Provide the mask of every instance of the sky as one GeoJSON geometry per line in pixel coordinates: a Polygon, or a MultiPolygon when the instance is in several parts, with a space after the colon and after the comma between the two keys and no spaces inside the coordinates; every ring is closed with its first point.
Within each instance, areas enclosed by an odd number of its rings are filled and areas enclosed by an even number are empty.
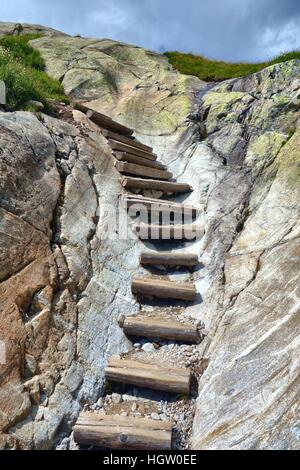
{"type": "Polygon", "coordinates": [[[100,38],[109,38],[159,51],[176,50],[200,54],[210,58],[232,61],[262,61],[286,51],[300,48],[300,0],[295,0],[0,0],[0,20],[4,21],[32,23],[46,25],[73,35],[80,34],[85,37],[100,38]]]}

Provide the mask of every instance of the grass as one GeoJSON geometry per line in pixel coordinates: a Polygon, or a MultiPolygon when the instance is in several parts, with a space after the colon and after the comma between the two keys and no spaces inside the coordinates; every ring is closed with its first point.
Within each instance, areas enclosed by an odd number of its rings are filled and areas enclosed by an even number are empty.
{"type": "Polygon", "coordinates": [[[269,61],[258,63],[229,63],[221,61],[211,60],[201,56],[173,51],[175,52],[164,52],[175,69],[184,74],[193,75],[205,81],[212,82],[220,81],[233,78],[237,78],[257,72],[268,66],[294,59],[300,59],[300,51],[294,51],[282,54],[269,61]]]}
{"type": "Polygon", "coordinates": [[[41,36],[30,34],[30,35],[16,36],[8,35],[0,38],[0,80],[4,81],[6,87],[7,97],[7,107],[9,111],[20,110],[25,110],[34,111],[35,108],[31,101],[37,101],[43,103],[46,112],[52,109],[51,101],[56,100],[67,102],[63,88],[60,82],[50,77],[45,71],[45,63],[39,52],[29,45],[29,41],[41,36]]]}

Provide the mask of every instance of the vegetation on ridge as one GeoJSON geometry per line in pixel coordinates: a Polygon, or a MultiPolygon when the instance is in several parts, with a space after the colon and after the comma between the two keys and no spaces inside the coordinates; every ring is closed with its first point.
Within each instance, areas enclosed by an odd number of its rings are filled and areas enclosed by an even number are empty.
{"type": "Polygon", "coordinates": [[[12,111],[15,110],[36,110],[32,101],[37,101],[42,103],[47,111],[51,109],[51,100],[61,100],[66,101],[63,88],[60,82],[49,76],[45,71],[45,63],[39,52],[29,45],[29,41],[41,37],[38,35],[29,34],[20,36],[10,35],[6,35],[0,38],[0,79],[5,83],[6,87],[7,108],[12,111]]]}
{"type": "Polygon", "coordinates": [[[201,56],[173,51],[175,52],[164,52],[175,69],[184,74],[192,75],[196,76],[202,80],[212,82],[241,77],[247,75],[257,72],[268,66],[288,61],[294,59],[300,59],[300,51],[294,51],[282,54],[269,61],[258,63],[229,63],[215,60],[211,60],[201,56]]]}

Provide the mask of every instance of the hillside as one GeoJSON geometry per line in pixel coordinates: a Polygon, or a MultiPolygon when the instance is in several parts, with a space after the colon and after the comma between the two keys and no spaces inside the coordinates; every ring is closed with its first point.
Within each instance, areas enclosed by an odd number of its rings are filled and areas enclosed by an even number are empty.
{"type": "Polygon", "coordinates": [[[215,60],[211,60],[202,56],[191,54],[183,53],[176,51],[171,52],[166,52],[165,55],[169,60],[173,67],[181,73],[195,76],[202,80],[215,82],[244,76],[259,72],[260,71],[267,67],[292,60],[300,60],[300,51],[293,51],[282,54],[268,61],[256,63],[247,63],[243,62],[239,63],[233,63],[215,60]]]}

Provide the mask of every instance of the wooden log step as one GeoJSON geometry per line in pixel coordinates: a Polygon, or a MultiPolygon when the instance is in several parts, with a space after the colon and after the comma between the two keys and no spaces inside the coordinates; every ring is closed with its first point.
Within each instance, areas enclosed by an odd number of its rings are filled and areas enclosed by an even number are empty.
{"type": "Polygon", "coordinates": [[[164,225],[141,223],[135,223],[131,225],[132,229],[141,240],[183,240],[190,241],[202,238],[204,234],[204,230],[196,224],[170,225],[164,225]]]}
{"type": "Polygon", "coordinates": [[[156,252],[152,251],[150,252],[145,252],[141,253],[140,260],[141,265],[155,265],[174,266],[178,266],[191,267],[199,265],[199,260],[197,254],[184,253],[162,252],[156,252]]]}
{"type": "Polygon", "coordinates": [[[147,388],[174,393],[180,393],[189,394],[191,383],[191,374],[188,369],[175,367],[165,367],[160,364],[146,363],[142,362],[117,358],[112,358],[109,362],[108,366],[105,370],[105,377],[109,380],[132,385],[140,387],[147,388]]]}
{"type": "Polygon", "coordinates": [[[121,183],[124,188],[127,189],[155,190],[164,192],[165,193],[184,193],[192,191],[191,185],[184,183],[180,183],[164,181],[161,181],[150,179],[135,178],[127,176],[123,176],[121,179],[121,183]]]}
{"type": "Polygon", "coordinates": [[[157,156],[154,154],[137,148],[111,139],[110,140],[109,138],[108,143],[112,149],[112,150],[126,152],[154,161],[157,159],[157,156]]]}
{"type": "Polygon", "coordinates": [[[165,170],[160,170],[143,166],[125,162],[116,162],[115,165],[116,169],[121,173],[129,174],[151,178],[167,180],[172,179],[173,175],[169,172],[165,170]]]}
{"type": "Polygon", "coordinates": [[[172,320],[167,320],[159,318],[151,317],[148,315],[139,315],[137,316],[127,316],[129,317],[122,316],[119,321],[120,326],[128,336],[139,336],[149,338],[155,338],[186,342],[191,343],[197,343],[199,338],[197,327],[191,324],[184,324],[178,321],[172,320]]]}
{"type": "Polygon", "coordinates": [[[123,161],[140,165],[152,168],[155,168],[165,170],[167,169],[167,167],[161,163],[156,161],[149,160],[139,156],[130,153],[117,151],[114,151],[114,155],[119,161],[123,161]]]}
{"type": "Polygon", "coordinates": [[[186,218],[192,218],[197,216],[198,212],[197,208],[193,206],[186,205],[170,201],[152,198],[142,197],[144,196],[137,196],[127,195],[123,197],[123,203],[124,207],[128,209],[133,206],[143,205],[147,210],[151,210],[159,212],[164,212],[177,214],[186,216],[186,218]]]}
{"type": "Polygon", "coordinates": [[[138,295],[163,299],[169,299],[191,301],[195,301],[197,293],[195,285],[191,283],[179,283],[166,280],[159,279],[153,278],[136,278],[132,280],[132,292],[138,295]]]}
{"type": "Polygon", "coordinates": [[[106,129],[102,129],[101,133],[108,139],[111,139],[128,145],[145,151],[152,154],[153,149],[150,147],[142,143],[134,138],[129,138],[121,134],[116,133],[106,129]]]}
{"type": "Polygon", "coordinates": [[[77,444],[88,446],[96,446],[109,449],[138,450],[170,450],[172,443],[172,423],[165,422],[142,418],[137,418],[105,415],[101,415],[94,413],[81,413],[74,427],[74,439],[77,444]]]}
{"type": "Polygon", "coordinates": [[[86,114],[88,118],[96,124],[103,128],[128,136],[132,135],[134,131],[131,129],[113,120],[109,117],[102,114],[90,108],[82,103],[76,102],[74,106],[76,110],[77,109],[86,114]]]}

